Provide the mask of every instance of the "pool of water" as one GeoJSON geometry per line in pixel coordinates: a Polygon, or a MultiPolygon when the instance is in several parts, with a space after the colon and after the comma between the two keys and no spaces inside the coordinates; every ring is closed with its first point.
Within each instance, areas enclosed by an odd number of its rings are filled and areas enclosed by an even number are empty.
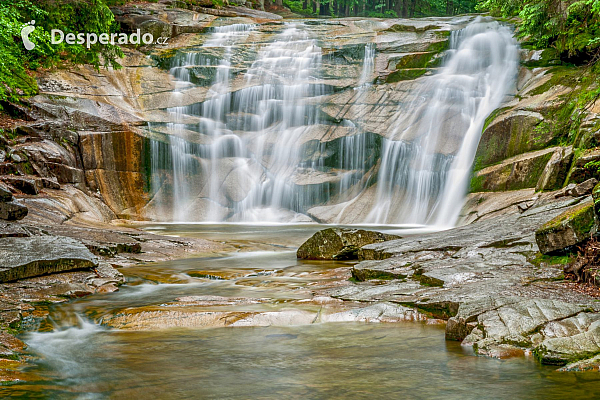
{"type": "Polygon", "coordinates": [[[51,308],[51,323],[23,337],[35,358],[27,373],[35,379],[0,388],[0,396],[9,398],[156,399],[343,399],[347,398],[454,399],[600,399],[600,375],[596,373],[563,373],[538,365],[531,357],[499,360],[475,356],[458,343],[445,341],[443,327],[413,322],[385,324],[351,322],[288,326],[187,329],[176,328],[133,331],[108,328],[100,323],[106,317],[127,309],[157,305],[184,296],[211,295],[248,298],[268,298],[273,300],[264,304],[227,306],[237,310],[276,310],[280,307],[295,307],[296,301],[311,298],[311,286],[333,278],[327,272],[350,265],[336,262],[305,262],[296,260],[294,250],[319,227],[314,225],[261,227],[237,225],[149,225],[144,228],[164,234],[203,237],[236,245],[240,251],[216,257],[193,258],[121,269],[130,282],[117,293],[91,296],[51,308]],[[193,271],[210,271],[226,275],[227,279],[208,279],[194,276],[193,271]]]}

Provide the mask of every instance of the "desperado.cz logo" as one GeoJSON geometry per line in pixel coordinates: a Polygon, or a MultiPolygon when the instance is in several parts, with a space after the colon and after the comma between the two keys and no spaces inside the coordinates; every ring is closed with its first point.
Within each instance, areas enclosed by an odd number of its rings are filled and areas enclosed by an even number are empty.
{"type": "MultiPolygon", "coordinates": [[[[99,35],[95,33],[69,33],[65,34],[62,30],[56,29],[51,29],[51,44],[56,45],[64,42],[70,45],[77,44],[84,45],[89,49],[93,45],[98,43],[104,45],[112,44],[125,45],[131,44],[136,45],[144,44],[147,45],[154,44],[163,45],[167,44],[169,38],[165,37],[159,37],[155,42],[154,37],[151,33],[146,33],[142,35],[140,29],[135,32],[130,34],[122,33],[103,33],[99,35]]],[[[29,35],[35,30],[35,19],[24,25],[21,31],[21,35],[25,48],[29,51],[35,48],[35,44],[29,39],[29,35]]]]}
{"type": "Polygon", "coordinates": [[[122,33],[102,33],[99,35],[95,33],[69,33],[65,34],[62,30],[56,29],[51,29],[51,43],[54,45],[64,42],[69,45],[78,44],[84,44],[89,49],[94,44],[98,43],[104,45],[112,44],[113,45],[117,44],[122,45],[126,45],[130,44],[135,45],[146,44],[144,45],[157,44],[162,45],[167,44],[168,38],[164,37],[159,37],[155,43],[154,36],[150,33],[144,33],[142,36],[140,29],[137,29],[136,32],[130,34],[122,33]]]}
{"type": "Polygon", "coordinates": [[[28,22],[22,27],[21,32],[21,37],[23,41],[25,47],[28,51],[32,50],[35,46],[35,44],[34,43],[30,41],[29,36],[35,29],[35,20],[31,20],[33,21],[28,22]]]}

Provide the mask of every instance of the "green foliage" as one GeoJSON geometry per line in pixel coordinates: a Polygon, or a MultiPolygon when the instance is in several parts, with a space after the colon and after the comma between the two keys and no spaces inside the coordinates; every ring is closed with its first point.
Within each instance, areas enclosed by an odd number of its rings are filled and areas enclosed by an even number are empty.
{"type": "Polygon", "coordinates": [[[453,15],[474,12],[477,0],[355,0],[284,0],[284,4],[292,11],[299,14],[313,16],[317,14],[340,17],[353,16],[360,16],[376,18],[420,17],[453,15]]]}
{"type": "MultiPolygon", "coordinates": [[[[80,44],[68,45],[64,42],[56,45],[51,44],[51,29],[59,29],[66,33],[94,33],[98,34],[115,32],[117,27],[114,21],[114,15],[103,0],[67,0],[63,1],[47,0],[3,0],[0,7],[0,101],[17,101],[20,97],[34,95],[37,91],[37,86],[31,72],[41,68],[49,68],[67,62],[90,64],[97,68],[104,66],[120,67],[116,60],[123,55],[118,45],[108,45],[94,44],[89,49],[80,44]],[[31,20],[35,21],[35,29],[28,37],[36,46],[30,51],[25,50],[21,36],[21,29],[31,20]]],[[[122,0],[106,0],[111,5],[122,0]]]]}
{"type": "Polygon", "coordinates": [[[485,0],[478,5],[478,9],[489,11],[496,16],[511,17],[518,16],[521,20],[519,27],[519,35],[524,38],[534,47],[539,48],[554,47],[566,58],[573,58],[588,61],[598,54],[600,47],[600,0],[527,0],[523,1],[509,0],[485,0]]]}

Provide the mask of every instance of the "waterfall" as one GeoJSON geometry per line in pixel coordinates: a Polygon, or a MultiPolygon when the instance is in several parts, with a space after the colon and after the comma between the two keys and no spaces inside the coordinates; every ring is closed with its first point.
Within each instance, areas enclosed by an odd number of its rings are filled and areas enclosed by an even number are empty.
{"type": "Polygon", "coordinates": [[[333,207],[331,222],[343,223],[354,210],[351,205],[360,201],[361,216],[351,215],[353,222],[385,224],[415,224],[445,227],[454,225],[463,204],[474,156],[486,117],[499,106],[514,84],[518,63],[518,48],[510,30],[489,18],[478,17],[465,28],[451,33],[450,47],[438,72],[415,80],[413,102],[403,105],[389,121],[385,136],[370,132],[363,119],[378,89],[375,85],[376,43],[366,43],[351,102],[359,111],[356,118],[335,122],[321,118],[321,106],[331,91],[324,76],[323,52],[307,24],[287,23],[273,30],[266,43],[253,43],[252,38],[256,25],[237,24],[213,28],[202,46],[184,49],[171,59],[170,72],[176,81],[173,96],[183,96],[186,90],[200,85],[207,88],[205,99],[199,103],[166,109],[173,122],[165,124],[170,155],[153,153],[164,146],[151,146],[154,157],[170,160],[170,174],[163,174],[160,182],[155,176],[158,163],[152,161],[152,185],[163,184],[168,175],[171,190],[163,189],[161,193],[171,193],[170,214],[164,219],[195,222],[274,222],[311,221],[306,215],[313,206],[333,207]],[[323,136],[340,129],[346,131],[331,142],[320,140],[323,136]]]}
{"type": "Polygon", "coordinates": [[[399,223],[422,224],[449,227],[455,224],[463,204],[472,165],[486,117],[498,107],[513,87],[518,65],[518,48],[510,29],[489,18],[479,17],[464,29],[452,33],[449,50],[444,65],[439,73],[426,79],[424,84],[412,105],[398,112],[391,140],[384,140],[381,166],[377,183],[377,194],[374,206],[367,218],[368,223],[399,223]]]}

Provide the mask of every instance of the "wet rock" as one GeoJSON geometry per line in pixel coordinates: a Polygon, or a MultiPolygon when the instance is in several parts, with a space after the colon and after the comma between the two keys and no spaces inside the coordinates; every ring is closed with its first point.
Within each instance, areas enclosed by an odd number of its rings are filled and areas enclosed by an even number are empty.
{"type": "Polygon", "coordinates": [[[586,201],[582,204],[566,211],[550,221],[537,230],[535,235],[536,241],[541,253],[547,254],[570,247],[590,238],[596,229],[596,223],[593,202],[586,201]]]}
{"type": "Polygon", "coordinates": [[[389,240],[399,239],[399,236],[383,234],[379,232],[351,229],[330,228],[318,232],[300,246],[297,252],[297,257],[301,259],[324,260],[330,260],[334,259],[339,260],[358,259],[358,250],[365,245],[383,242],[389,240]]]}
{"type": "Polygon", "coordinates": [[[6,282],[58,272],[80,269],[91,268],[97,266],[98,261],[83,244],[72,239],[63,237],[43,236],[24,238],[8,238],[0,239],[0,282],[6,282]]]}
{"type": "Polygon", "coordinates": [[[97,266],[94,270],[99,277],[110,280],[113,282],[120,284],[125,283],[125,278],[123,274],[106,262],[100,261],[97,266]]]}
{"type": "MultiPolygon", "coordinates": [[[[551,332],[555,332],[562,336],[572,337],[567,331],[558,328],[557,324],[561,325],[563,320],[568,320],[585,310],[585,306],[559,301],[546,299],[504,298],[497,298],[488,296],[462,303],[457,314],[449,320],[446,329],[446,338],[454,340],[464,340],[464,343],[472,344],[479,354],[495,357],[515,356],[519,352],[517,348],[529,348],[534,347],[534,351],[539,354],[550,352],[541,347],[540,343],[547,343],[550,347],[551,332]]],[[[557,345],[552,349],[558,349],[557,345]]],[[[546,362],[550,359],[541,361],[546,362]]]]}
{"type": "Polygon", "coordinates": [[[15,221],[20,220],[27,216],[28,212],[28,208],[17,200],[6,202],[0,202],[0,219],[10,221],[15,221]]]}
{"type": "Polygon", "coordinates": [[[565,366],[559,369],[559,371],[564,372],[573,372],[592,371],[596,371],[594,372],[600,371],[600,355],[597,355],[589,359],[572,362],[565,366]]]}
{"type": "Polygon", "coordinates": [[[536,191],[546,191],[559,189],[565,181],[574,155],[572,147],[561,147],[556,150],[550,159],[538,181],[536,187],[536,191]]]}
{"type": "Polygon", "coordinates": [[[506,359],[518,357],[522,357],[525,355],[525,351],[521,348],[513,345],[507,344],[494,344],[481,349],[477,354],[493,358],[502,359],[506,359]]]}
{"type": "MultiPolygon", "coordinates": [[[[0,221],[0,238],[13,237],[29,237],[30,233],[18,224],[7,222],[0,221]]],[[[0,207],[1,209],[1,204],[0,207]]]]}

